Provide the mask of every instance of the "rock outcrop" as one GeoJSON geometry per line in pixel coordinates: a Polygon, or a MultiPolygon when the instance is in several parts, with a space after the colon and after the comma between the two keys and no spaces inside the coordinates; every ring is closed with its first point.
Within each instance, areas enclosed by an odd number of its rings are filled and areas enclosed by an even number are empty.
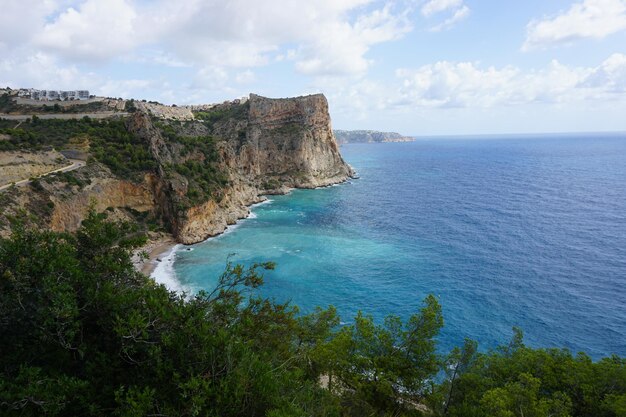
{"type": "Polygon", "coordinates": [[[145,213],[152,212],[155,208],[153,194],[150,186],[154,179],[153,175],[147,175],[143,183],[137,183],[117,178],[105,167],[98,164],[83,168],[81,175],[85,180],[85,186],[71,186],[55,183],[42,185],[51,191],[49,199],[52,203],[53,209],[50,215],[50,229],[57,231],[72,231],[77,229],[92,207],[98,212],[109,211],[113,217],[122,220],[131,220],[130,216],[125,211],[130,210],[134,212],[145,213]]]}
{"type": "Polygon", "coordinates": [[[195,243],[220,233],[229,225],[249,214],[249,206],[265,199],[264,194],[284,193],[293,188],[313,188],[341,182],[353,175],[352,169],[342,159],[332,130],[327,101],[322,94],[286,99],[271,99],[251,94],[249,100],[237,100],[216,105],[196,107],[193,114],[190,106],[171,115],[166,111],[153,111],[141,104],[126,119],[126,130],[144,146],[154,163],[154,169],[133,179],[116,176],[104,165],[92,163],[73,172],[71,176],[60,176],[42,182],[34,190],[33,185],[7,191],[3,198],[13,201],[13,206],[4,213],[11,216],[24,206],[31,212],[35,211],[46,225],[55,230],[76,230],[91,206],[98,211],[106,210],[119,219],[137,217],[159,223],[173,234],[177,241],[187,244],[195,243]],[[196,120],[188,120],[191,114],[196,120]]]}
{"type": "Polygon", "coordinates": [[[394,142],[412,142],[416,140],[413,137],[405,136],[395,132],[384,132],[368,130],[356,130],[352,131],[342,130],[335,130],[334,133],[336,137],[337,143],[341,144],[354,143],[371,143],[394,142]]]}
{"type": "Polygon", "coordinates": [[[249,96],[249,120],[247,142],[255,147],[258,164],[256,174],[263,177],[278,177],[279,181],[286,182],[288,186],[303,188],[319,187],[342,181],[353,174],[351,168],[343,161],[333,134],[326,97],[320,94],[292,99],[270,99],[254,95],[249,96]]]}
{"type": "Polygon", "coordinates": [[[229,183],[218,200],[214,198],[180,211],[180,204],[188,190],[186,180],[175,175],[165,175],[166,167],[177,160],[176,151],[164,138],[145,114],[137,112],[129,122],[129,129],[149,142],[153,154],[159,163],[159,177],[154,186],[154,193],[158,208],[171,226],[175,238],[182,243],[195,243],[220,233],[229,225],[249,214],[248,206],[263,200],[263,194],[285,193],[292,188],[314,188],[344,181],[354,173],[341,157],[332,130],[327,101],[323,94],[287,99],[271,99],[252,94],[248,101],[239,100],[212,107],[219,114],[227,114],[207,127],[204,122],[197,121],[185,124],[186,132],[200,135],[208,133],[221,139],[217,146],[220,168],[229,175],[229,183]]]}
{"type": "Polygon", "coordinates": [[[14,187],[0,192],[0,236],[7,236],[10,232],[10,225],[7,219],[19,217],[25,210],[29,219],[36,219],[37,224],[55,231],[73,231],[77,229],[92,207],[98,212],[107,211],[112,219],[123,220],[136,220],[135,215],[146,216],[150,213],[154,213],[156,208],[151,184],[155,181],[155,174],[146,174],[144,180],[139,182],[118,178],[105,166],[99,163],[91,163],[70,173],[49,175],[22,187],[14,187]]]}

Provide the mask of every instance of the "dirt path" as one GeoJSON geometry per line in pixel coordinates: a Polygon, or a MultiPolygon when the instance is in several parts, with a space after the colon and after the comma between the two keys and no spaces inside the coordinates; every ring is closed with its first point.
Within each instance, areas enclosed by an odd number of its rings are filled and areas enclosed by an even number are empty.
{"type": "MultiPolygon", "coordinates": [[[[68,172],[77,169],[86,165],[85,161],[70,159],[71,165],[50,171],[40,175],[35,178],[41,178],[54,173],[63,172],[68,172]]],[[[14,182],[15,186],[23,186],[28,184],[31,182],[31,178],[14,182]]],[[[0,186],[0,192],[12,186],[14,184],[13,183],[0,186]]]]}

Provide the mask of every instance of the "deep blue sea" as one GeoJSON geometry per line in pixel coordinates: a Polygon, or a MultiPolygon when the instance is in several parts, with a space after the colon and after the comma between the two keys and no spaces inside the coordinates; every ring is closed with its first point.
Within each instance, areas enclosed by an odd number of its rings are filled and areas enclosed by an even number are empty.
{"type": "Polygon", "coordinates": [[[307,313],[317,306],[335,305],[346,324],[360,309],[380,320],[390,313],[406,318],[418,310],[425,295],[435,294],[443,307],[445,326],[439,339],[441,352],[461,343],[466,336],[478,340],[482,350],[510,340],[513,325],[523,328],[527,344],[536,347],[566,347],[574,351],[587,351],[594,359],[614,353],[626,357],[626,135],[583,135],[426,139],[412,143],[352,144],[341,147],[342,156],[358,171],[361,178],[342,185],[316,190],[297,190],[286,196],[272,196],[270,202],[253,208],[253,216],[221,236],[175,254],[174,275],[183,287],[192,290],[211,289],[230,255],[233,262],[276,261],[277,269],[267,274],[261,295],[281,301],[291,300],[307,313]]]}

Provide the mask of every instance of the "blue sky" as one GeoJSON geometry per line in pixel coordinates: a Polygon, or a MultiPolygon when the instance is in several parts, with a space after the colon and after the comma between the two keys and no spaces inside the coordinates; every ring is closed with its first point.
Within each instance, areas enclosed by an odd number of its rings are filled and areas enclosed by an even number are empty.
{"type": "Polygon", "coordinates": [[[626,131],[626,0],[536,0],[514,1],[474,0],[407,0],[385,1],[363,0],[191,0],[175,2],[163,0],[0,0],[0,86],[58,89],[85,88],[99,95],[155,100],[170,104],[212,103],[243,96],[251,92],[272,97],[285,97],[321,92],[327,95],[335,128],[390,130],[413,135],[601,131],[626,131]]]}

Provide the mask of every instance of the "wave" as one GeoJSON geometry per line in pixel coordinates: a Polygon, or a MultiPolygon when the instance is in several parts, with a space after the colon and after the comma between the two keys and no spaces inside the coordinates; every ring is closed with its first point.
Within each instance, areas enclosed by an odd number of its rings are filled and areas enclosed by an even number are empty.
{"type": "MultiPolygon", "coordinates": [[[[183,293],[192,294],[192,288],[182,284],[176,276],[174,265],[177,257],[177,253],[185,248],[185,250],[194,251],[193,245],[188,245],[176,244],[158,257],[162,261],[158,263],[151,276],[157,283],[165,285],[170,291],[174,291],[178,293],[183,293]]],[[[253,204],[249,206],[251,210],[246,218],[238,220],[235,224],[227,226],[221,234],[207,238],[203,243],[214,239],[218,239],[223,236],[233,232],[247,219],[254,219],[258,217],[252,210],[257,207],[273,202],[273,199],[267,199],[261,202],[253,204]]]]}
{"type": "Polygon", "coordinates": [[[177,252],[184,246],[180,244],[176,244],[158,257],[162,260],[158,263],[151,276],[157,283],[165,285],[168,290],[180,293],[184,292],[189,293],[189,288],[183,285],[178,279],[175,272],[174,267],[177,252]]]}

